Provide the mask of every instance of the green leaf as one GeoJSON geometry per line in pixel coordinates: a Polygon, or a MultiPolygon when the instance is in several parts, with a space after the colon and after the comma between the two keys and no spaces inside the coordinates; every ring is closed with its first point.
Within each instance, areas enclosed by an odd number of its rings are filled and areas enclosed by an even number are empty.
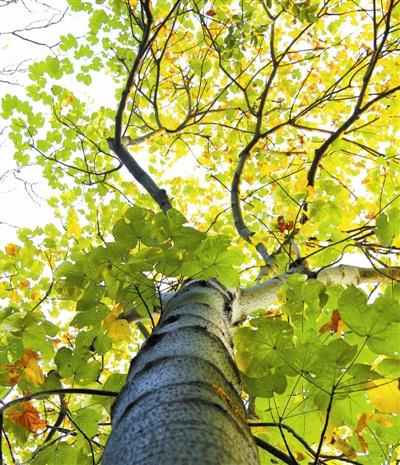
{"type": "Polygon", "coordinates": [[[393,323],[385,328],[385,329],[378,334],[369,338],[367,342],[369,349],[379,355],[383,354],[393,358],[399,357],[400,326],[400,323],[393,323]]]}
{"type": "Polygon", "coordinates": [[[44,327],[33,323],[24,329],[22,335],[22,342],[24,347],[32,349],[34,351],[40,351],[43,347],[46,341],[46,331],[44,327]]]}
{"type": "Polygon", "coordinates": [[[272,397],[276,394],[283,394],[287,386],[287,382],[286,378],[283,373],[273,373],[271,372],[261,377],[252,377],[243,375],[244,387],[249,394],[257,397],[261,397],[268,398],[272,397]]]}
{"type": "Polygon", "coordinates": [[[282,291],[285,297],[285,303],[283,307],[284,311],[293,317],[300,314],[302,318],[310,316],[310,313],[317,313],[326,302],[327,296],[325,293],[325,286],[320,282],[316,280],[306,280],[305,275],[295,274],[288,278],[282,291]]]}
{"type": "Polygon", "coordinates": [[[379,333],[386,325],[381,318],[375,307],[367,304],[367,296],[363,291],[353,286],[351,286],[344,291],[338,302],[341,318],[348,327],[357,334],[361,336],[370,336],[379,333]]]}
{"type": "Polygon", "coordinates": [[[98,333],[95,338],[94,341],[94,348],[98,354],[102,355],[106,355],[108,353],[112,346],[112,341],[107,335],[102,333],[98,333]]]}
{"type": "Polygon", "coordinates": [[[36,453],[31,462],[33,465],[73,465],[77,464],[77,460],[78,452],[72,445],[65,442],[61,442],[57,441],[56,443],[49,446],[41,449],[37,455],[36,453]]]}
{"type": "Polygon", "coordinates": [[[61,347],[57,352],[54,360],[56,364],[58,373],[63,377],[67,378],[73,375],[74,370],[72,364],[73,353],[71,349],[65,347],[61,347]]]}
{"type": "Polygon", "coordinates": [[[129,249],[131,248],[135,248],[138,242],[139,237],[136,229],[129,224],[127,224],[124,220],[120,219],[115,224],[113,228],[113,235],[117,243],[122,245],[129,249]]]}
{"type": "Polygon", "coordinates": [[[126,374],[115,372],[110,375],[107,379],[103,385],[103,390],[120,391],[124,385],[126,381],[126,374]]]}
{"type": "Polygon", "coordinates": [[[46,320],[47,321],[42,322],[42,326],[45,330],[46,334],[51,337],[55,337],[58,333],[59,331],[59,327],[51,322],[46,320]]]}
{"type": "Polygon", "coordinates": [[[386,358],[382,360],[381,360],[376,367],[376,372],[377,372],[384,377],[389,378],[396,379],[400,378],[400,360],[398,359],[392,359],[386,358]]]}
{"type": "Polygon", "coordinates": [[[78,427],[80,432],[81,432],[88,437],[94,437],[98,432],[98,423],[102,415],[96,410],[92,408],[83,408],[74,413],[71,415],[73,423],[78,427]]]}
{"type": "Polygon", "coordinates": [[[349,364],[355,356],[357,352],[357,346],[351,346],[346,342],[342,339],[336,339],[332,341],[326,346],[322,346],[320,354],[321,356],[320,360],[323,360],[325,365],[331,366],[335,368],[342,368],[349,364]]]}
{"type": "Polygon", "coordinates": [[[378,217],[376,223],[376,235],[378,239],[383,246],[388,247],[392,244],[393,240],[400,234],[400,209],[396,208],[392,208],[385,213],[381,213],[378,217]]]}
{"type": "Polygon", "coordinates": [[[96,361],[92,361],[85,364],[85,360],[80,360],[76,357],[74,367],[74,380],[79,384],[84,386],[89,384],[97,380],[99,376],[101,370],[101,366],[100,362],[96,361]]]}
{"type": "Polygon", "coordinates": [[[237,362],[240,370],[250,377],[263,376],[265,372],[269,373],[272,368],[286,367],[285,351],[293,347],[293,327],[288,323],[279,319],[268,318],[264,319],[260,319],[251,320],[252,328],[248,327],[239,328],[234,337],[234,341],[237,352],[237,362]]]}
{"type": "Polygon", "coordinates": [[[363,381],[367,381],[382,378],[381,374],[379,374],[379,370],[373,370],[371,366],[364,364],[356,363],[349,367],[348,374],[358,380],[363,381]]]}
{"type": "Polygon", "coordinates": [[[72,320],[70,324],[79,328],[82,328],[86,326],[99,326],[101,322],[107,315],[109,311],[108,307],[102,304],[98,304],[89,310],[82,312],[78,312],[72,320]]]}
{"type": "Polygon", "coordinates": [[[70,33],[65,36],[61,36],[61,42],[59,46],[63,51],[66,51],[71,48],[75,48],[79,45],[78,44],[76,37],[70,33]]]}
{"type": "Polygon", "coordinates": [[[88,285],[83,294],[77,302],[76,309],[78,311],[87,311],[96,307],[101,300],[105,293],[106,289],[102,286],[92,283],[88,285]]]}

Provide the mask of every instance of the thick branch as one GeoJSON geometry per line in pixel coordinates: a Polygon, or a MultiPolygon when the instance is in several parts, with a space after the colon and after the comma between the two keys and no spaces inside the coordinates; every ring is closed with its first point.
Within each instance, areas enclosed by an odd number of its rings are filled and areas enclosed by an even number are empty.
{"type": "MultiPolygon", "coordinates": [[[[122,125],[123,116],[127,103],[129,95],[134,84],[134,80],[141,63],[150,47],[155,37],[150,38],[150,33],[153,20],[148,0],[144,0],[141,4],[146,17],[146,22],[143,29],[143,33],[137,54],[129,74],[125,87],[122,92],[115,120],[115,130],[114,139],[109,139],[108,142],[110,147],[133,176],[149,193],[154,200],[158,203],[162,211],[166,212],[171,206],[169,199],[165,190],[158,187],[149,174],[145,172],[135,160],[126,148],[123,142],[122,125]]],[[[178,3],[178,1],[170,13],[170,15],[178,3]]]]}
{"type": "MultiPolygon", "coordinates": [[[[282,274],[263,283],[246,289],[239,289],[232,310],[232,324],[237,324],[245,320],[250,313],[259,309],[267,308],[277,300],[279,290],[283,287],[290,275],[300,270],[296,269],[282,274]]],[[[400,267],[392,267],[377,269],[372,269],[346,265],[340,265],[335,267],[325,268],[314,274],[312,278],[317,279],[326,285],[331,284],[352,285],[367,284],[369,283],[378,284],[385,281],[400,280],[400,267]]]]}
{"type": "Polygon", "coordinates": [[[234,173],[231,189],[231,205],[235,227],[239,235],[247,242],[251,243],[251,236],[255,234],[248,229],[244,222],[241,208],[240,195],[240,182],[245,163],[252,149],[256,144],[260,136],[256,135],[240,153],[238,163],[234,173]]]}
{"type": "Polygon", "coordinates": [[[132,175],[148,192],[151,196],[158,204],[163,212],[165,212],[172,207],[165,189],[160,189],[148,173],[144,171],[127,150],[124,145],[120,144],[116,146],[113,140],[109,138],[108,142],[110,147],[116,154],[121,161],[132,175]]]}

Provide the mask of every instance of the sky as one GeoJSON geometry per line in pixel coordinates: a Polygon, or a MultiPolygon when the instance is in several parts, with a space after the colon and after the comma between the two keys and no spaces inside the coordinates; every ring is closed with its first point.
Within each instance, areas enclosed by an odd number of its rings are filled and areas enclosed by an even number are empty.
{"type": "MultiPolygon", "coordinates": [[[[8,93],[23,97],[24,93],[24,84],[28,82],[27,71],[29,64],[36,60],[43,59],[48,55],[56,52],[56,47],[50,48],[57,43],[60,35],[70,32],[72,28],[76,31],[85,30],[85,24],[79,21],[80,18],[67,11],[67,3],[63,0],[50,0],[47,4],[39,0],[17,0],[13,3],[7,4],[0,0],[0,51],[1,55],[0,76],[0,100],[8,93]],[[54,24],[44,28],[49,22],[54,24]]],[[[0,119],[0,248],[4,248],[5,244],[16,241],[16,235],[17,227],[26,227],[33,228],[54,221],[52,210],[47,206],[46,199],[48,193],[47,182],[42,178],[40,166],[28,166],[18,170],[13,157],[13,146],[7,139],[7,123],[0,119]]]]}

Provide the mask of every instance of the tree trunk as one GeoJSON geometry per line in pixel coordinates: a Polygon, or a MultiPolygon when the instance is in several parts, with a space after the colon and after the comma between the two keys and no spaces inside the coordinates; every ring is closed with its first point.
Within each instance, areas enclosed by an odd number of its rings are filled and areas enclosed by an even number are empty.
{"type": "Polygon", "coordinates": [[[232,297],[215,281],[189,283],[173,297],[164,311],[156,328],[131,363],[127,381],[112,409],[113,428],[105,449],[102,461],[103,465],[258,465],[257,449],[246,422],[246,413],[240,395],[241,391],[240,378],[233,357],[230,320],[232,297]]]}

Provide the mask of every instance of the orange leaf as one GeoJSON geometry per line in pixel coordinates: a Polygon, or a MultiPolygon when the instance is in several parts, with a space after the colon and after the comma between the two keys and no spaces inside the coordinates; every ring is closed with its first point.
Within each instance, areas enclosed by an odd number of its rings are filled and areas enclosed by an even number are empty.
{"type": "Polygon", "coordinates": [[[368,419],[368,415],[364,412],[359,419],[357,425],[355,432],[357,438],[360,444],[361,448],[363,452],[367,452],[368,448],[368,445],[361,433],[364,430],[367,425],[368,419]]]}
{"type": "Polygon", "coordinates": [[[14,423],[18,424],[31,431],[35,432],[39,430],[43,430],[46,426],[45,421],[40,419],[39,411],[29,402],[22,402],[15,407],[11,407],[8,411],[7,415],[10,420],[14,423]]]}
{"type": "Polygon", "coordinates": [[[30,286],[30,281],[27,279],[23,279],[21,280],[19,285],[20,289],[24,289],[30,286]]]}
{"type": "Polygon", "coordinates": [[[6,382],[6,385],[9,386],[13,386],[18,383],[18,382],[20,378],[20,373],[16,370],[10,367],[12,367],[11,365],[5,367],[8,372],[9,372],[9,376],[6,382]]]}
{"type": "Polygon", "coordinates": [[[24,349],[23,356],[13,364],[4,366],[5,370],[9,373],[9,377],[7,380],[7,385],[12,386],[16,384],[19,380],[22,377],[35,386],[39,386],[43,384],[44,380],[44,376],[38,364],[39,355],[29,349],[24,349]]]}
{"type": "Polygon", "coordinates": [[[12,256],[17,256],[18,254],[18,250],[16,245],[12,243],[8,243],[5,247],[5,251],[7,255],[12,256]]]}
{"type": "Polygon", "coordinates": [[[355,431],[356,433],[360,433],[363,431],[367,424],[367,421],[368,417],[366,413],[363,413],[360,417],[358,421],[357,426],[355,431]]]}
{"type": "Polygon", "coordinates": [[[343,321],[341,319],[339,311],[336,308],[332,313],[331,317],[331,321],[325,324],[320,328],[319,333],[323,333],[327,331],[331,331],[340,334],[342,329],[344,325],[343,321]]]}

